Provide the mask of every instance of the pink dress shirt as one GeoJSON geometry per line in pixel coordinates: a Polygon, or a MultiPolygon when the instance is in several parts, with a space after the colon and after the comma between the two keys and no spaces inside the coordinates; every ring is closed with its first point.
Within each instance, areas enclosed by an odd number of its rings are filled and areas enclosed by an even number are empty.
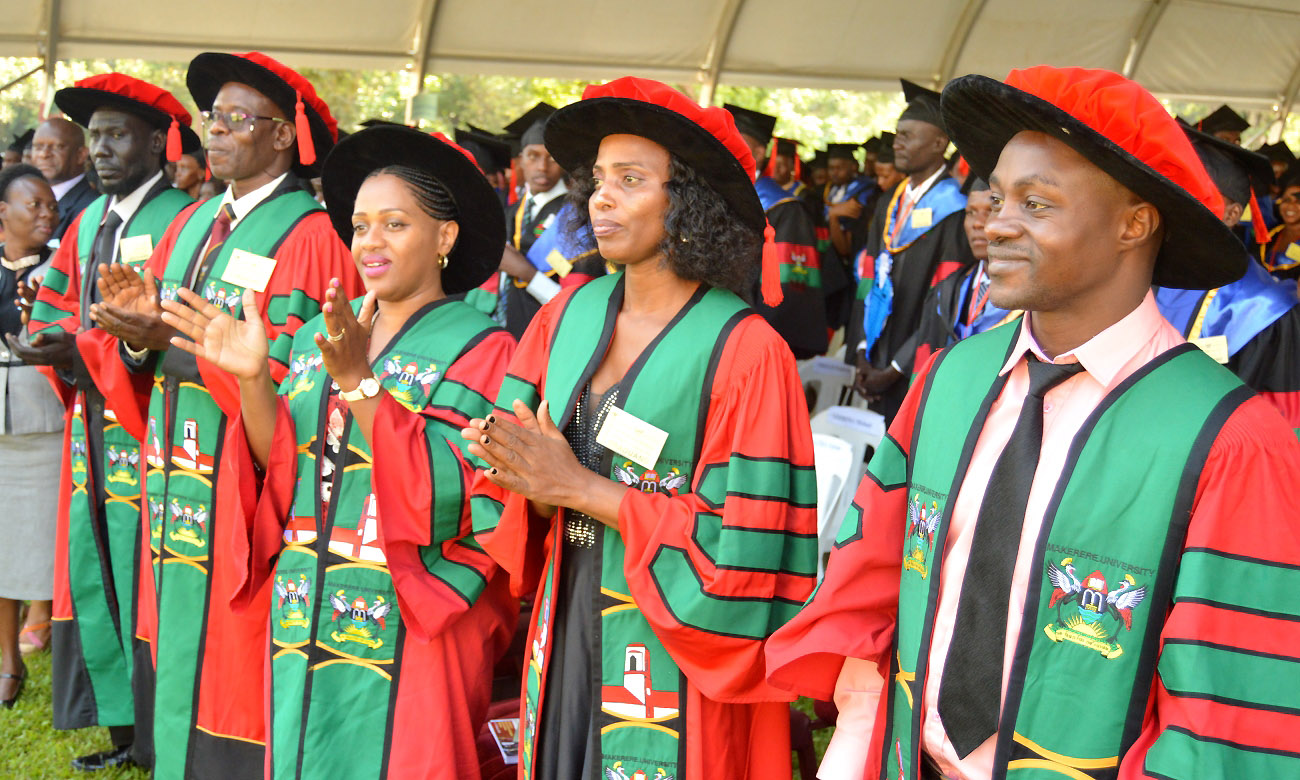
{"type": "MultiPolygon", "coordinates": [[[[1019,632],[1036,546],[1045,513],[1076,433],[1106,395],[1143,365],[1185,340],[1161,315],[1150,292],[1135,310],[1079,347],[1052,359],[1045,355],[1032,336],[1032,315],[1026,315],[1027,325],[1000,373],[1010,377],[986,419],[952,512],[948,532],[926,684],[921,703],[921,738],[924,751],[934,758],[945,775],[956,780],[984,780],[991,776],[996,734],[964,759],[959,759],[947,736],[938,711],[939,690],[978,514],[993,467],[1011,435],[1028,389],[1027,350],[1045,362],[1066,363],[1081,362],[1085,370],[1046,393],[1044,407],[1044,435],[1040,458],[1029,497],[1011,588],[1003,668],[1004,693],[1019,632]]],[[[836,730],[819,770],[821,780],[859,779],[865,764],[882,683],[874,662],[847,658],[836,685],[835,703],[841,708],[836,730]]]]}

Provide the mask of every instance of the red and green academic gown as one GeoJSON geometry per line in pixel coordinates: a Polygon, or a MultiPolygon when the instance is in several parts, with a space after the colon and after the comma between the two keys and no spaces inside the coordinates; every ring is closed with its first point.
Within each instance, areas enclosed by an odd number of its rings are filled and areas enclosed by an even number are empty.
{"type": "MultiPolygon", "coordinates": [[[[262,770],[265,738],[262,665],[249,663],[266,647],[266,613],[255,610],[236,615],[229,604],[236,585],[231,528],[215,490],[227,420],[239,410],[238,382],[230,375],[177,349],[158,353],[143,438],[147,531],[142,537],[151,566],[141,566],[140,605],[142,629],[151,642],[156,672],[153,717],[156,777],[242,777],[262,770]]],[[[257,297],[269,335],[271,374],[279,382],[287,373],[293,333],[318,313],[331,276],[343,279],[343,291],[352,296],[361,290],[352,259],[323,211],[292,173],[238,222],[204,273],[200,263],[221,199],[216,197],[190,208],[172,224],[150,261],[163,297],[175,298],[178,287],[186,286],[240,317],[244,285],[263,286],[257,297]]],[[[269,604],[269,582],[260,603],[269,604]]]]}
{"type": "MultiPolygon", "coordinates": [[[[145,428],[140,409],[150,390],[148,376],[132,376],[118,357],[118,340],[93,324],[88,315],[89,305],[97,299],[95,266],[115,259],[92,257],[93,245],[111,199],[105,195],[92,202],[72,223],[45,276],[29,327],[31,335],[57,330],[77,334],[73,369],[67,374],[46,371],[67,407],[64,456],[59,496],[52,644],[53,725],[61,730],[94,726],[131,726],[135,721],[132,681],[140,527],[140,440],[145,428]],[[119,408],[107,404],[99,388],[116,383],[129,388],[135,399],[119,408]]],[[[122,228],[117,260],[141,268],[175,216],[192,201],[186,194],[171,187],[164,177],[148,189],[140,206],[122,228]]]]}
{"type": "MultiPolygon", "coordinates": [[[[816,487],[806,406],[790,352],[770,326],[731,293],[701,287],[619,382],[617,408],[668,433],[659,454],[598,450],[601,474],[629,486],[620,505],[618,532],[564,509],[550,522],[532,513],[525,497],[497,490],[480,474],[473,518],[484,548],[509,571],[516,593],[537,591],[525,659],[520,736],[521,777],[540,777],[538,758],[576,749],[587,780],[614,778],[790,777],[788,697],[764,681],[762,653],[765,638],[792,614],[814,585],[816,569],[816,487]],[[577,713],[580,723],[548,710],[551,699],[577,713]],[[553,731],[540,730],[544,723],[560,723],[553,731]],[[581,565],[576,579],[566,567],[581,565]]],[[[547,398],[555,424],[572,436],[576,407],[610,342],[623,296],[623,275],[618,272],[561,294],[538,313],[520,345],[497,400],[498,415],[518,398],[533,408],[547,398]]]]}
{"type": "Polygon", "coordinates": [[[472,538],[469,493],[475,468],[461,448],[460,432],[472,418],[486,416],[514,349],[514,338],[463,301],[443,299],[414,314],[372,366],[385,389],[374,422],[373,445],[361,434],[322,363],[313,335],[324,331],[323,317],[308,323],[296,334],[289,372],[282,383],[272,448],[264,479],[254,467],[241,419],[228,425],[219,501],[229,501],[239,579],[236,605],[269,620],[267,709],[269,713],[267,778],[437,778],[471,780],[480,776],[475,737],[490,702],[493,663],[510,639],[519,609],[505,575],[472,538]]]}
{"type": "MultiPolygon", "coordinates": [[[[825,297],[823,293],[821,256],[817,249],[814,224],[800,195],[797,180],[784,189],[770,177],[762,176],[756,180],[756,187],[767,218],[775,233],[774,240],[779,259],[783,302],[775,307],[766,306],[760,300],[756,309],[786,341],[796,359],[807,359],[825,352],[828,342],[825,297]]],[[[755,293],[759,292],[759,285],[755,284],[755,293]]]]}
{"type": "MultiPolygon", "coordinates": [[[[1102,401],[1076,436],[1035,549],[1042,566],[1032,579],[1001,715],[993,774],[1013,780],[1052,777],[1180,780],[1300,776],[1298,692],[1300,688],[1300,538],[1292,521],[1300,510],[1300,487],[1277,479],[1272,464],[1300,459],[1300,447],[1275,410],[1195,347],[1184,343],[1149,362],[1102,401]],[[1113,592],[1093,585],[1109,576],[1113,592]]],[[[962,340],[927,362],[870,465],[835,543],[823,582],[802,612],[768,641],[768,679],[781,688],[828,700],[847,657],[875,663],[884,683],[863,778],[920,777],[919,708],[928,681],[925,668],[940,577],[948,518],[986,414],[1006,379],[997,375],[1021,327],[1011,324],[962,340]]]]}

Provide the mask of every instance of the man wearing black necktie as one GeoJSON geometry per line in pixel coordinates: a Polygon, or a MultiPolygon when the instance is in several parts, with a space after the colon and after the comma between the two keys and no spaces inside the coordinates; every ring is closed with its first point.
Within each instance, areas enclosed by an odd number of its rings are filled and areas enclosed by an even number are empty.
{"type": "MultiPolygon", "coordinates": [[[[191,117],[169,92],[128,76],[110,73],[89,77],[54,95],[59,109],[90,132],[89,152],[103,193],[71,223],[33,307],[30,345],[15,345],[18,352],[54,369],[50,376],[73,411],[65,469],[79,476],[62,484],[61,530],[52,639],[54,704],[53,723],[59,729],[107,726],[113,748],[72,760],[75,769],[98,770],[126,763],[135,738],[132,659],[135,652],[137,557],[140,535],[139,437],[144,433],[138,413],[108,405],[101,391],[111,373],[128,374],[118,358],[118,340],[90,320],[89,307],[99,300],[96,267],[118,263],[142,265],[173,218],[192,202],[189,196],[170,187],[161,169],[166,151],[197,150],[200,141],[189,127],[191,117]]],[[[136,383],[142,393],[148,388],[147,376],[136,383]]]]}
{"type": "Polygon", "coordinates": [[[768,680],[778,687],[840,704],[839,726],[817,776],[826,780],[861,777],[978,780],[1047,774],[1096,778],[1300,777],[1292,736],[1294,686],[1300,684],[1294,573],[1300,569],[1300,485],[1276,478],[1270,464],[1300,458],[1300,444],[1276,410],[1180,335],[1159,314],[1150,284],[1201,290],[1241,277],[1248,257],[1219,217],[1223,201],[1169,112],[1139,85],[1109,71],[1042,66],[1012,72],[1005,83],[970,75],[948,84],[942,96],[943,123],[975,174],[989,181],[992,210],[985,226],[990,299],[998,308],[1026,310],[1023,319],[961,340],[926,361],[861,484],[814,598],[767,642],[768,680]]]}

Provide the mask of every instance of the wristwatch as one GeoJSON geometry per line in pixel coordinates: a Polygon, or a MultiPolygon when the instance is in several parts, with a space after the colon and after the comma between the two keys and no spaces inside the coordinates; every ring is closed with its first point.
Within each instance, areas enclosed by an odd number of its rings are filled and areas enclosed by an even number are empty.
{"type": "Polygon", "coordinates": [[[360,400],[374,397],[380,392],[381,386],[378,380],[375,377],[371,376],[361,380],[357,388],[351,391],[340,391],[339,397],[348,402],[354,402],[360,400]]]}

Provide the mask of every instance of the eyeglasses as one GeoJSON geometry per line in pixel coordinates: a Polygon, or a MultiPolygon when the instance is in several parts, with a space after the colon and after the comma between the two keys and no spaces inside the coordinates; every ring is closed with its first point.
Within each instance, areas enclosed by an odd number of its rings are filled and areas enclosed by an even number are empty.
{"type": "Polygon", "coordinates": [[[201,116],[206,127],[210,128],[214,123],[221,122],[232,132],[242,132],[246,130],[252,133],[254,120],[265,120],[280,123],[290,120],[275,117],[254,115],[237,110],[226,112],[214,110],[200,112],[201,116]]]}

